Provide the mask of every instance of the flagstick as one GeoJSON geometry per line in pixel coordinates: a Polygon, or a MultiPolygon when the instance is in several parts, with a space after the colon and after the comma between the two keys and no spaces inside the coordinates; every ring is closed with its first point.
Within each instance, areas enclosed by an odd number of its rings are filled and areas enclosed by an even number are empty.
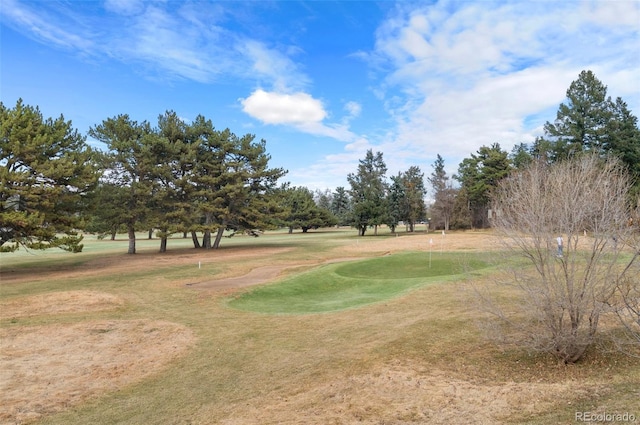
{"type": "Polygon", "coordinates": [[[429,269],[431,268],[432,252],[433,240],[431,237],[429,244],[430,248],[429,255],[429,269]]]}

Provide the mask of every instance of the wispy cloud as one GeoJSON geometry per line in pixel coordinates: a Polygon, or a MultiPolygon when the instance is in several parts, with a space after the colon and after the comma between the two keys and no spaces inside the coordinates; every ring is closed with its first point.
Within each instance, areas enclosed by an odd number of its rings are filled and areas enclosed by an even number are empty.
{"type": "Polygon", "coordinates": [[[31,7],[27,7],[14,0],[5,0],[0,9],[0,13],[4,21],[14,27],[22,29],[31,37],[41,42],[58,46],[67,49],[77,50],[86,53],[95,48],[95,44],[92,40],[93,34],[83,25],[78,25],[72,13],[65,14],[58,11],[44,8],[40,10],[31,7]]]}
{"type": "Polygon", "coordinates": [[[249,39],[245,39],[239,45],[239,50],[251,63],[251,76],[267,83],[279,92],[302,88],[309,84],[309,77],[298,70],[298,66],[287,56],[283,53],[275,49],[268,47],[265,43],[249,39]]]}
{"type": "Polygon", "coordinates": [[[127,0],[106,0],[102,2],[65,2],[22,0],[4,0],[0,9],[2,23],[39,42],[99,61],[113,59],[129,65],[145,77],[163,81],[182,80],[214,85],[229,83],[239,90],[236,110],[244,112],[247,125],[264,125],[314,136],[309,143],[335,144],[337,152],[320,154],[316,163],[301,170],[292,170],[290,175],[332,186],[329,175],[345,176],[369,148],[383,151],[391,174],[418,163],[426,173],[438,154],[444,155],[449,171],[454,172],[460,160],[484,145],[499,142],[508,150],[512,144],[531,141],[541,133],[544,121],[553,119],[569,85],[583,69],[591,69],[609,88],[610,96],[622,96],[636,114],[640,107],[640,5],[637,0],[595,1],[496,1],[466,2],[450,1],[385,3],[385,15],[372,35],[373,47],[367,50],[363,42],[339,58],[326,51],[326,67],[345,58],[361,60],[370,67],[353,82],[359,97],[366,88],[378,102],[356,101],[336,91],[311,56],[322,43],[303,44],[310,17],[323,8],[302,4],[305,16],[286,28],[278,26],[289,12],[277,14],[277,25],[260,14],[280,8],[277,2],[190,2],[127,0]],[[382,122],[373,122],[372,111],[382,122]]]}
{"type": "MultiPolygon", "coordinates": [[[[258,40],[237,30],[226,10],[217,4],[202,4],[167,2],[146,2],[135,0],[106,0],[103,11],[85,15],[81,25],[64,25],[73,18],[73,11],[59,3],[21,3],[15,0],[8,0],[3,5],[3,12],[13,26],[47,44],[54,44],[97,58],[104,54],[135,66],[150,78],[162,80],[184,79],[203,83],[242,79],[256,86],[266,87],[269,91],[256,90],[243,100],[243,111],[264,123],[291,126],[304,133],[350,141],[354,138],[345,122],[338,124],[323,122],[328,116],[321,101],[313,98],[307,90],[312,82],[293,59],[302,49],[291,45],[270,45],[269,40],[258,40]],[[95,30],[78,31],[89,27],[95,30]]],[[[354,103],[349,111],[352,117],[357,111],[354,103]]]]}
{"type": "Polygon", "coordinates": [[[443,2],[415,7],[400,3],[396,11],[377,29],[376,50],[366,55],[383,76],[380,95],[386,100],[390,115],[397,117],[396,133],[392,144],[416,152],[425,158],[433,158],[437,152],[456,161],[485,145],[497,142],[515,143],[532,141],[536,134],[540,134],[540,123],[532,123],[529,118],[556,107],[563,100],[566,89],[582,69],[593,69],[605,83],[620,76],[615,65],[626,61],[624,68],[640,71],[638,55],[638,12],[640,4],[636,2],[525,2],[496,3],[488,2],[443,2]],[[614,3],[617,11],[601,10],[614,3]],[[398,97],[398,92],[390,89],[400,88],[402,96],[398,97]]]}
{"type": "Polygon", "coordinates": [[[212,82],[219,78],[240,78],[263,83],[279,90],[303,87],[309,79],[286,54],[261,41],[222,25],[230,19],[219,5],[170,2],[146,2],[134,0],[107,0],[102,11],[97,3],[91,3],[86,7],[92,7],[91,13],[75,13],[74,8],[58,2],[20,2],[16,0],[3,1],[2,12],[6,22],[23,33],[44,43],[53,44],[97,57],[104,54],[127,63],[136,63],[149,70],[153,69],[153,77],[169,79],[179,78],[205,83],[212,82]]]}

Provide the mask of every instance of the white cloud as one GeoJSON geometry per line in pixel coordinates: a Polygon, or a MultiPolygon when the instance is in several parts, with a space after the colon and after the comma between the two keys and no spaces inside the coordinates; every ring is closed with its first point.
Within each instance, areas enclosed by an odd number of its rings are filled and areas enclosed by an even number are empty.
{"type": "MultiPolygon", "coordinates": [[[[442,2],[416,7],[400,3],[395,13],[380,26],[376,34],[376,50],[369,55],[380,72],[386,72],[381,89],[389,114],[397,119],[394,134],[378,146],[389,152],[390,162],[410,164],[421,160],[430,162],[438,152],[455,165],[483,145],[499,142],[503,148],[509,150],[513,144],[532,141],[546,120],[553,120],[558,105],[564,100],[566,90],[582,69],[592,69],[601,80],[610,87],[611,96],[626,95],[618,91],[612,91],[614,87],[629,94],[638,88],[640,72],[638,18],[640,3],[622,0],[615,8],[618,12],[603,11],[611,2],[581,2],[577,9],[575,3],[549,2],[517,2],[504,4],[463,2],[459,3],[442,2]],[[624,27],[635,19],[635,25],[624,27]]],[[[637,94],[631,97],[638,107],[637,94]]]]}
{"type": "Polygon", "coordinates": [[[349,118],[354,118],[359,116],[362,110],[362,106],[358,103],[353,101],[350,101],[345,104],[344,109],[348,112],[349,118]]]}
{"type": "Polygon", "coordinates": [[[244,112],[264,123],[272,124],[310,125],[320,122],[326,117],[326,113],[322,104],[319,100],[315,99],[308,94],[300,92],[292,94],[288,94],[273,92],[267,92],[261,89],[257,89],[247,98],[241,100],[244,112]]]}
{"type": "Polygon", "coordinates": [[[582,3],[582,12],[589,19],[598,24],[610,26],[631,27],[637,30],[640,23],[640,9],[637,1],[629,0],[619,0],[617,1],[588,1],[582,3]]]}
{"type": "MultiPolygon", "coordinates": [[[[265,124],[290,126],[301,132],[317,136],[326,137],[345,142],[352,142],[358,138],[355,134],[350,131],[348,123],[336,124],[322,122],[329,116],[322,102],[307,93],[301,92],[292,93],[268,92],[262,89],[257,89],[249,97],[239,100],[245,113],[265,124]]],[[[358,103],[349,103],[348,109],[351,114],[358,112],[358,103]]]]}
{"type": "Polygon", "coordinates": [[[197,51],[197,47],[202,38],[193,30],[185,30],[188,34],[176,30],[181,27],[179,19],[174,15],[168,13],[163,9],[153,6],[148,6],[142,15],[138,17],[132,31],[127,34],[127,39],[123,40],[120,46],[120,52],[125,53],[129,60],[145,61],[161,67],[175,75],[203,82],[209,81],[215,72],[215,68],[206,56],[197,51]]]}
{"type": "Polygon", "coordinates": [[[42,10],[33,8],[13,0],[3,0],[0,10],[0,14],[3,18],[3,23],[11,25],[20,29],[26,29],[27,35],[47,44],[51,44],[68,49],[72,49],[77,50],[84,54],[89,53],[95,46],[91,39],[92,35],[88,29],[77,23],[72,23],[70,27],[73,30],[66,30],[64,25],[57,25],[59,17],[55,10],[46,9],[42,10]]]}
{"type": "Polygon", "coordinates": [[[297,66],[291,59],[282,53],[274,49],[268,48],[264,43],[253,40],[245,40],[239,45],[239,50],[252,64],[252,74],[260,78],[264,79],[278,91],[285,91],[291,88],[299,88],[308,85],[308,77],[298,71],[297,66]]]}

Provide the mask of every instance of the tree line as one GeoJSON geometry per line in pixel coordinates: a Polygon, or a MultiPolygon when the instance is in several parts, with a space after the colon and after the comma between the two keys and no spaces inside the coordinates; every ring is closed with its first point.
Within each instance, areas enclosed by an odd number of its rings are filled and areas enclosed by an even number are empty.
{"type": "Polygon", "coordinates": [[[125,231],[129,234],[129,253],[135,253],[135,232],[145,230],[155,231],[160,240],[160,251],[166,251],[169,236],[178,233],[191,238],[195,248],[218,248],[224,233],[248,232],[254,235],[265,229],[287,227],[290,232],[334,225],[354,226],[361,235],[386,223],[393,231],[402,222],[413,232],[416,223],[427,219],[437,229],[489,227],[490,194],[499,182],[515,170],[521,170],[535,162],[556,163],[584,152],[618,157],[631,177],[633,185],[628,196],[637,198],[640,193],[640,131],[635,117],[622,99],[607,98],[607,88],[589,71],[583,71],[567,90],[566,102],[561,104],[555,120],[545,124],[545,135],[531,144],[518,144],[509,154],[497,143],[483,147],[460,163],[456,175],[447,175],[443,158],[438,154],[427,180],[431,187],[433,203],[427,208],[424,201],[427,193],[424,174],[417,165],[388,178],[383,153],[369,150],[354,172],[347,175],[349,186],[317,192],[280,182],[287,170],[269,167],[270,158],[264,140],[256,141],[254,135],[237,136],[228,129],[218,130],[202,114],[188,124],[171,110],[160,115],[156,124],[135,121],[127,115],[118,115],[90,128],[87,135],[105,144],[106,151],[94,150],[62,115],[56,119],[44,118],[37,107],[26,105],[20,99],[13,109],[0,104],[0,251],[10,251],[22,246],[34,249],[57,247],[75,252],[82,249],[82,230],[107,235],[125,231]]]}

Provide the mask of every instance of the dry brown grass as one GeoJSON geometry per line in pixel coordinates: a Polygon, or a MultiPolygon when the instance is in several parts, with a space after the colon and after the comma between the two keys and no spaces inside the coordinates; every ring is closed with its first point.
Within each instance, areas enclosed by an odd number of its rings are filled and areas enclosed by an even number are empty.
{"type": "MultiPolygon", "coordinates": [[[[12,274],[12,291],[21,294],[2,299],[0,403],[3,407],[0,423],[25,423],[35,421],[54,424],[94,423],[291,424],[426,424],[574,423],[575,410],[630,411],[640,418],[640,368],[636,360],[614,353],[593,352],[578,366],[558,366],[555,360],[514,349],[501,349],[486,342],[474,324],[478,313],[469,303],[463,281],[427,286],[398,298],[352,310],[326,314],[282,316],[236,311],[225,306],[227,297],[244,289],[225,286],[217,290],[199,291],[185,283],[212,281],[211,272],[179,268],[196,264],[203,254],[185,249],[169,255],[146,254],[134,259],[118,256],[91,260],[66,271],[56,270],[47,278],[37,269],[12,274]],[[49,283],[44,294],[38,289],[45,279],[49,283]],[[137,276],[126,281],[127,273],[137,276]]],[[[341,258],[365,257],[405,250],[429,250],[430,237],[434,256],[442,242],[444,250],[483,251],[499,247],[490,232],[469,232],[412,236],[346,239],[325,250],[286,248],[235,248],[211,253],[206,259],[220,277],[237,277],[256,267],[309,266],[341,258]]]]}

